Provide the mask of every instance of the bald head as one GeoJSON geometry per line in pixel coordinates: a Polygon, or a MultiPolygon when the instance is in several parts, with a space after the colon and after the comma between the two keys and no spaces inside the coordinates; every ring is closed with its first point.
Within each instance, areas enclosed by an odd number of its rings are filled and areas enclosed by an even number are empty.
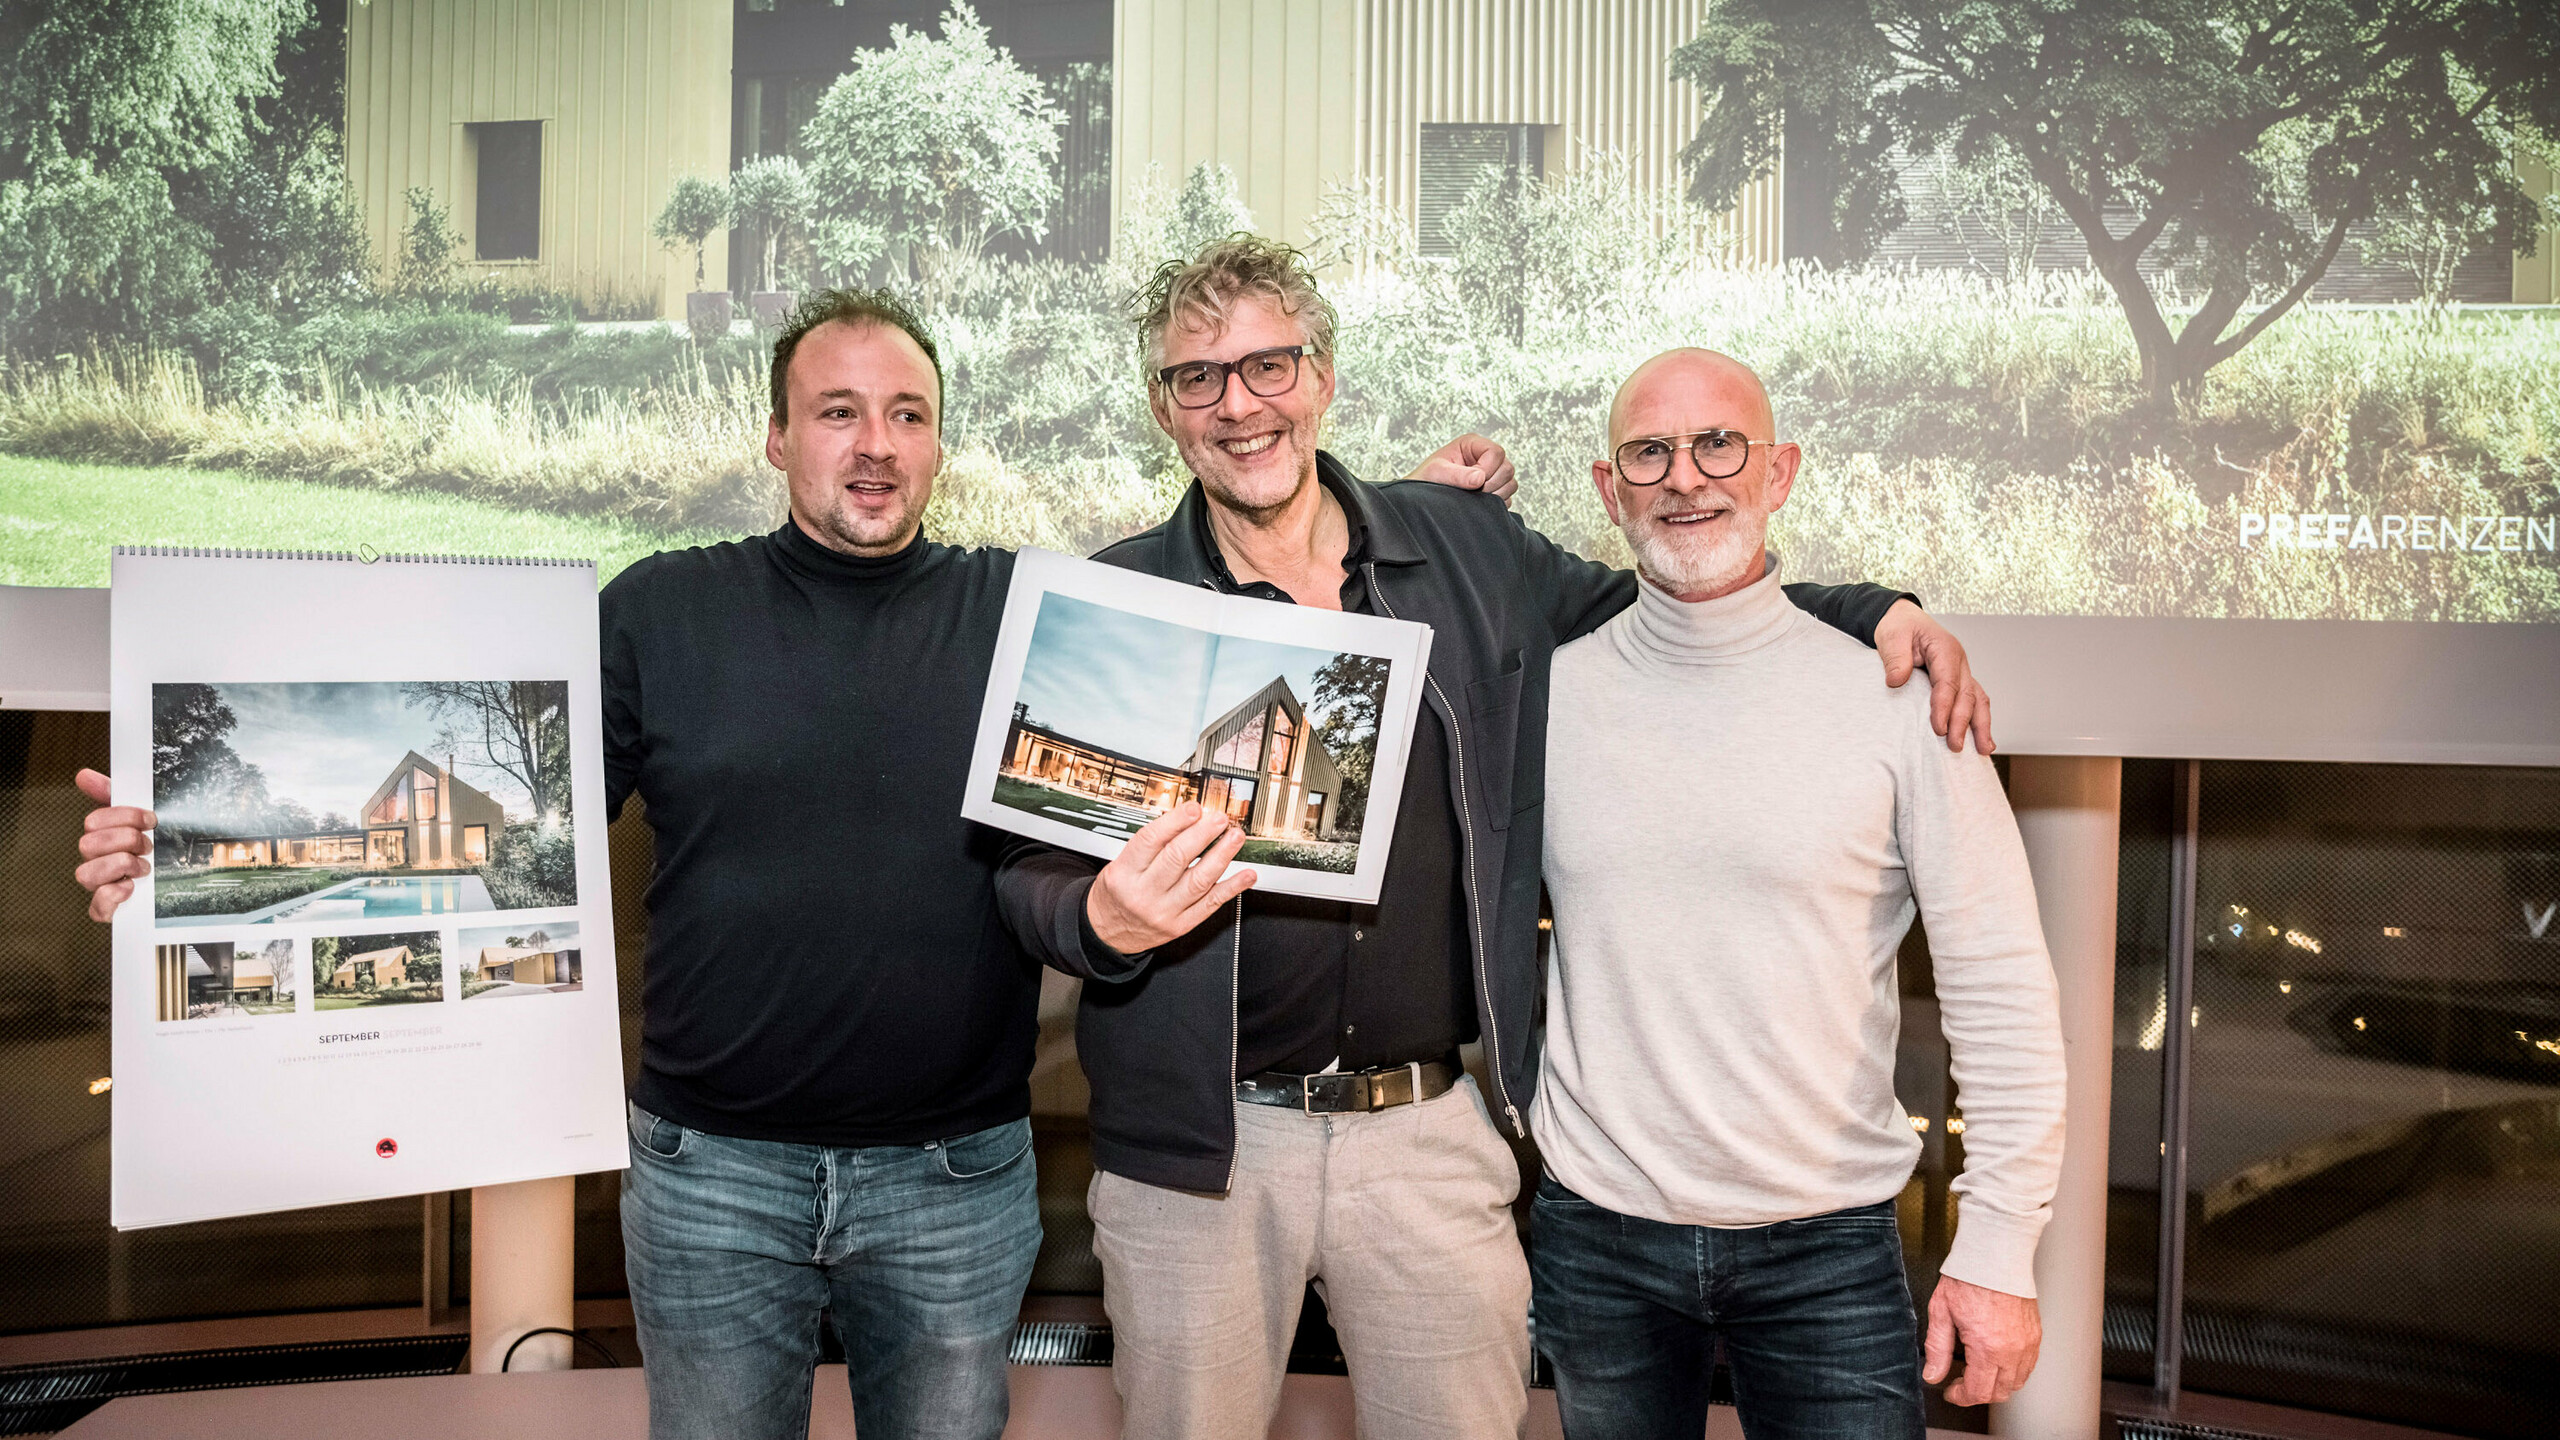
{"type": "Polygon", "coordinates": [[[1768,397],[1757,375],[1747,366],[1728,356],[1704,348],[1684,347],[1663,352],[1642,363],[1618,388],[1609,411],[1607,445],[1611,451],[1629,437],[1685,434],[1721,428],[1741,431],[1749,440],[1773,440],[1774,422],[1768,397]]]}
{"type": "Polygon", "coordinates": [[[1769,516],[1786,501],[1800,458],[1796,445],[1776,442],[1771,407],[1759,379],[1748,367],[1727,356],[1698,347],[1666,351],[1641,364],[1618,389],[1610,408],[1606,451],[1592,465],[1593,482],[1611,518],[1626,535],[1644,577],[1679,599],[1701,601],[1725,595],[1760,577],[1769,516]],[[1633,478],[1615,462],[1620,446],[1645,439],[1670,442],[1640,447],[1633,478]]]}

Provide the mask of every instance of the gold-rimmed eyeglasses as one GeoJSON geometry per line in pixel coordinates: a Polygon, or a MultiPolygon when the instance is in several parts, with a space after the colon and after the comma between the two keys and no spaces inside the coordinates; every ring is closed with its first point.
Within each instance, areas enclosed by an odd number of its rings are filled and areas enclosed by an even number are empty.
{"type": "Polygon", "coordinates": [[[1743,469],[1754,446],[1766,448],[1782,443],[1774,441],[1751,441],[1739,431],[1719,428],[1689,434],[1631,439],[1618,446],[1612,458],[1620,478],[1637,487],[1655,485],[1667,480],[1676,451],[1686,450],[1699,474],[1710,479],[1731,478],[1743,469]]]}
{"type": "Polygon", "coordinates": [[[1259,349],[1230,362],[1195,361],[1164,367],[1155,376],[1181,408],[1198,409],[1214,406],[1225,393],[1229,373],[1240,379],[1249,393],[1262,398],[1273,398],[1293,389],[1305,350],[1304,345],[1259,349]]]}

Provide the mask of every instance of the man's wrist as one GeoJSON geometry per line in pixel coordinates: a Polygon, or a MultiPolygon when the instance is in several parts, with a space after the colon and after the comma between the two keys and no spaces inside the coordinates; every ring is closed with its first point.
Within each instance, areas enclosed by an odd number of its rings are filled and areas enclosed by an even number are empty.
{"type": "Polygon", "coordinates": [[[1087,882],[1087,890],[1077,907],[1079,919],[1079,940],[1088,964],[1096,973],[1105,975],[1137,969],[1151,952],[1144,948],[1125,952],[1104,938],[1096,923],[1094,907],[1101,902],[1094,889],[1099,879],[1087,882]]]}

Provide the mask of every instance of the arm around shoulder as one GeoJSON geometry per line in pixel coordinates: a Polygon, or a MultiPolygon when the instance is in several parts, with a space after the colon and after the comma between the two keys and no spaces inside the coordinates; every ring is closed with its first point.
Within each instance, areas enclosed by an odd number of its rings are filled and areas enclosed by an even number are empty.
{"type": "Polygon", "coordinates": [[[1910,598],[1917,605],[1917,597],[1862,581],[1831,585],[1808,582],[1782,584],[1782,591],[1798,609],[1874,649],[1878,627],[1896,602],[1910,598]]]}

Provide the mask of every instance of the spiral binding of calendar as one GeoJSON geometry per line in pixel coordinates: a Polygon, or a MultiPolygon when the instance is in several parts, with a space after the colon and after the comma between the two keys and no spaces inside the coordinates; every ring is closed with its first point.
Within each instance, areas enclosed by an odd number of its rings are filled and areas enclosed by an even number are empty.
{"type": "Polygon", "coordinates": [[[116,546],[111,551],[116,556],[139,556],[193,558],[350,561],[363,564],[383,562],[433,564],[467,564],[594,568],[594,560],[540,557],[479,556],[311,551],[255,550],[201,547],[116,546]]]}

